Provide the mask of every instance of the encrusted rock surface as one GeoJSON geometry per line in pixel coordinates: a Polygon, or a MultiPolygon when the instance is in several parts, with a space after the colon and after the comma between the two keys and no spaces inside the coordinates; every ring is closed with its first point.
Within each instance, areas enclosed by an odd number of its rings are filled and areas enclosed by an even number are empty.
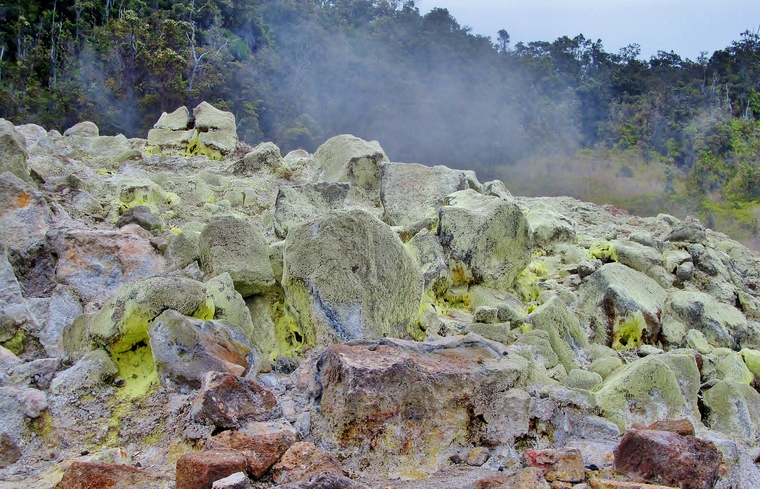
{"type": "Polygon", "coordinates": [[[0,453],[0,488],[100,487],[346,488],[425,489],[436,487],[554,489],[691,487],[760,488],[760,256],[690,218],[630,216],[613,208],[565,198],[514,197],[500,180],[480,184],[474,172],[391,162],[379,144],[343,134],[326,141],[313,155],[300,149],[283,156],[272,142],[253,147],[238,141],[234,116],[205,103],[163,115],[144,140],[100,135],[96,125],[84,121],[62,134],[31,124],[16,127],[0,120],[0,453]]]}

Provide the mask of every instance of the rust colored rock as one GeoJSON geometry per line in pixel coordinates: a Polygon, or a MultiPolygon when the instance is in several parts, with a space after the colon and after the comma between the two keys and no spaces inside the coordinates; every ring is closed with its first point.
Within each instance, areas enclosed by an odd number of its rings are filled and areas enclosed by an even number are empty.
{"type": "Polygon", "coordinates": [[[468,465],[473,466],[481,466],[486,463],[490,456],[490,452],[487,448],[483,447],[475,447],[468,453],[466,461],[468,465]]]}
{"type": "Polygon", "coordinates": [[[0,435],[0,469],[8,467],[17,461],[22,455],[20,450],[13,438],[7,432],[3,432],[0,435]]]}
{"type": "Polygon", "coordinates": [[[686,419],[681,419],[679,420],[670,420],[658,421],[650,425],[647,429],[651,430],[668,431],[684,436],[695,436],[695,429],[692,423],[686,419]]]}
{"type": "Polygon", "coordinates": [[[591,489],[672,489],[671,487],[644,483],[632,482],[627,482],[611,480],[592,478],[589,482],[591,489]]]}
{"type": "Polygon", "coordinates": [[[74,461],[65,472],[60,482],[56,485],[54,489],[97,489],[108,488],[131,489],[168,489],[172,484],[168,477],[149,473],[131,466],[118,464],[108,464],[74,461]]]}
{"type": "Polygon", "coordinates": [[[683,436],[669,431],[641,430],[632,429],[627,432],[614,451],[614,462],[613,467],[617,472],[652,483],[674,486],[683,489],[711,489],[717,478],[722,456],[713,443],[690,436],[683,436]]]}
{"type": "Polygon", "coordinates": [[[524,450],[525,462],[530,466],[538,468],[544,471],[544,477],[548,481],[582,482],[585,477],[585,471],[582,454],[580,450],[575,448],[566,448],[564,449],[530,450],[524,450]]]}
{"type": "Polygon", "coordinates": [[[476,481],[473,485],[473,489],[551,489],[549,483],[544,479],[542,470],[534,467],[530,467],[519,470],[511,475],[501,475],[489,477],[476,481]]]}
{"type": "Polygon", "coordinates": [[[273,394],[255,381],[227,373],[211,371],[204,374],[201,380],[201,387],[193,404],[191,415],[196,420],[208,420],[218,427],[223,428],[236,428],[244,421],[252,420],[261,421],[271,419],[278,416],[277,403],[273,394]]]}
{"type": "Polygon", "coordinates": [[[552,489],[573,489],[573,484],[568,482],[556,481],[552,481],[550,487],[552,489]]]}
{"type": "Polygon", "coordinates": [[[212,489],[213,482],[239,472],[246,470],[246,458],[241,454],[233,451],[219,450],[210,450],[212,451],[193,452],[183,455],[176,463],[176,489],[212,489]]]}
{"type": "Polygon", "coordinates": [[[296,436],[294,432],[284,430],[260,434],[251,434],[230,430],[221,433],[211,438],[205,446],[209,449],[227,449],[239,452],[246,458],[248,474],[257,479],[262,477],[296,441],[296,436]]]}
{"type": "Polygon", "coordinates": [[[346,475],[340,462],[330,453],[319,450],[314,444],[306,442],[299,442],[290,447],[272,469],[273,480],[280,485],[304,480],[315,474],[326,474],[330,473],[341,477],[346,475]]]}

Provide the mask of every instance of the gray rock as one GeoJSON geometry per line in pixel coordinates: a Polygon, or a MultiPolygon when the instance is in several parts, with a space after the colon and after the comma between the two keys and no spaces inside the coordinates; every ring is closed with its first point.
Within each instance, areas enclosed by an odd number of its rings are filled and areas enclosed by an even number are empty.
{"type": "Polygon", "coordinates": [[[575,389],[592,390],[603,382],[602,376],[595,372],[578,369],[573,369],[569,371],[564,383],[566,387],[575,389]]]}
{"type": "Polygon", "coordinates": [[[512,196],[511,192],[507,189],[504,183],[500,180],[494,180],[486,182],[482,185],[482,192],[484,195],[497,197],[503,200],[511,200],[512,196]]]}
{"type": "Polygon", "coordinates": [[[264,237],[249,224],[242,220],[232,217],[224,217],[214,220],[206,226],[200,236],[199,244],[200,260],[201,267],[206,273],[208,279],[224,273],[229,273],[233,280],[236,290],[244,297],[264,293],[271,289],[275,283],[272,269],[269,259],[269,249],[264,237]]]}
{"type": "Polygon", "coordinates": [[[755,446],[760,442],[760,394],[750,386],[731,379],[726,379],[720,381],[703,393],[705,406],[709,409],[707,417],[707,423],[710,428],[720,432],[734,439],[740,440],[755,446]]]}
{"type": "Polygon", "coordinates": [[[439,209],[442,205],[446,196],[460,190],[471,189],[479,189],[480,185],[473,171],[454,170],[440,165],[432,167],[425,166],[420,164],[398,163],[386,163],[381,166],[381,199],[388,221],[391,225],[406,226],[420,221],[424,219],[437,218],[439,209]]]}
{"type": "Polygon", "coordinates": [[[99,137],[99,130],[98,126],[94,123],[90,121],[84,121],[74,125],[66,130],[63,135],[67,137],[99,137]]]}
{"type": "Polygon", "coordinates": [[[158,121],[153,126],[154,129],[164,129],[174,131],[183,131],[187,130],[191,127],[192,119],[189,111],[186,106],[182,106],[171,113],[163,112],[158,121]]]}
{"type": "Polygon", "coordinates": [[[697,219],[692,217],[687,217],[684,221],[677,225],[675,225],[673,230],[669,234],[665,236],[664,240],[674,242],[699,243],[705,242],[707,238],[705,229],[697,219]]]}
{"type": "Polygon", "coordinates": [[[416,262],[423,275],[425,290],[429,290],[437,297],[442,297],[445,293],[453,284],[449,267],[442,247],[437,236],[426,229],[423,229],[415,235],[407,244],[407,249],[416,262]]]}
{"type": "Polygon", "coordinates": [[[251,489],[251,482],[245,472],[238,472],[231,475],[213,482],[212,489],[251,489]]]}
{"type": "Polygon", "coordinates": [[[145,206],[136,206],[126,210],[118,220],[116,224],[117,227],[122,227],[128,224],[136,224],[150,232],[155,232],[159,233],[163,231],[165,225],[162,219],[152,213],[149,207],[145,206]]]}
{"type": "Polygon", "coordinates": [[[690,262],[684,262],[677,266],[675,274],[677,279],[682,282],[689,281],[692,277],[694,270],[694,265],[690,262]]]}
{"type": "Polygon", "coordinates": [[[496,308],[484,306],[480,306],[475,309],[474,314],[474,321],[478,323],[490,324],[494,324],[499,322],[498,315],[498,309],[496,308]]]}
{"type": "Polygon", "coordinates": [[[32,184],[32,180],[29,174],[29,170],[27,164],[28,153],[26,147],[26,142],[24,136],[15,129],[12,123],[4,119],[0,118],[0,173],[9,172],[29,184],[32,184]]]}
{"type": "Polygon", "coordinates": [[[751,328],[743,314],[733,306],[719,302],[709,295],[701,292],[683,291],[676,291],[671,294],[667,302],[665,313],[683,323],[687,329],[695,329],[703,333],[709,342],[715,345],[732,348],[737,347],[755,348],[760,345],[760,338],[757,331],[751,328]]]}
{"type": "Polygon", "coordinates": [[[564,367],[568,371],[578,367],[579,359],[585,357],[585,351],[589,343],[577,317],[573,314],[562,300],[555,296],[530,314],[525,317],[524,321],[533,325],[533,329],[546,331],[553,350],[564,367]]]}
{"type": "Polygon", "coordinates": [[[280,186],[275,203],[274,228],[278,237],[283,238],[287,236],[288,231],[292,226],[309,221],[331,210],[343,209],[351,185],[344,183],[337,183],[323,182],[323,183],[292,186],[280,186]]]}
{"type": "Polygon", "coordinates": [[[317,168],[321,170],[324,180],[332,182],[348,182],[366,189],[380,190],[380,164],[389,161],[387,157],[377,141],[365,141],[352,135],[345,134],[331,138],[319,147],[315,153],[313,158],[317,168]]]}
{"type": "Polygon", "coordinates": [[[58,373],[53,380],[50,387],[50,392],[55,395],[64,395],[72,393],[78,393],[89,391],[104,382],[112,378],[118,373],[118,369],[108,354],[103,350],[99,349],[87,352],[71,367],[58,373]]]}
{"type": "Polygon", "coordinates": [[[235,164],[232,168],[233,175],[250,175],[262,169],[273,169],[282,165],[283,161],[279,148],[273,142],[262,142],[244,156],[242,160],[235,164]]]}
{"type": "Polygon", "coordinates": [[[652,268],[656,266],[662,266],[663,260],[661,253],[655,249],[632,241],[614,240],[611,242],[618,262],[640,272],[645,273],[652,268]]]}
{"type": "Polygon", "coordinates": [[[183,231],[176,236],[169,245],[165,253],[166,257],[174,268],[183,268],[200,259],[200,250],[199,246],[200,238],[200,232],[192,231],[183,231]]]}
{"type": "Polygon", "coordinates": [[[533,240],[535,245],[544,249],[549,249],[554,245],[560,243],[572,243],[576,236],[575,225],[571,220],[547,206],[543,204],[539,204],[532,207],[526,215],[527,220],[533,232],[533,240]]]}
{"type": "Polygon", "coordinates": [[[440,212],[439,239],[448,258],[454,284],[475,284],[480,283],[497,287],[511,287],[516,277],[530,262],[532,251],[531,233],[527,220],[516,204],[507,202],[494,197],[483,196],[471,189],[453,193],[448,197],[440,212]]]}

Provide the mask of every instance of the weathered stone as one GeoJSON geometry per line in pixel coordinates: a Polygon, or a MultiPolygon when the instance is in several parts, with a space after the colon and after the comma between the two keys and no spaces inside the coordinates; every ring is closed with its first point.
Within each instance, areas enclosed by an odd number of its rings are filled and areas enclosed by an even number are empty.
{"type": "Polygon", "coordinates": [[[529,466],[538,468],[544,471],[544,478],[548,481],[582,482],[585,477],[585,471],[583,459],[581,451],[576,448],[566,448],[564,449],[526,450],[523,452],[526,462],[529,466]]]}
{"type": "Polygon", "coordinates": [[[182,130],[160,129],[155,128],[149,130],[147,139],[149,147],[158,148],[160,152],[165,153],[184,155],[189,155],[188,151],[193,141],[197,139],[198,135],[197,131],[193,129],[187,130],[182,130]]]}
{"type": "Polygon", "coordinates": [[[511,200],[512,196],[511,192],[507,189],[504,183],[500,180],[494,180],[483,183],[482,188],[482,192],[484,195],[493,196],[500,198],[503,200],[511,200]]]}
{"type": "Polygon", "coordinates": [[[164,228],[164,223],[162,219],[152,213],[149,207],[145,206],[135,206],[125,211],[119,219],[116,224],[117,227],[122,227],[128,224],[136,224],[148,231],[155,231],[160,233],[164,228]]]}
{"type": "Polygon", "coordinates": [[[694,355],[679,353],[667,353],[644,357],[616,370],[607,377],[601,387],[596,392],[598,403],[604,417],[615,423],[623,430],[634,423],[650,424],[655,421],[666,419],[686,419],[699,424],[701,416],[697,406],[697,396],[700,386],[700,375],[694,355]]]}
{"type": "Polygon", "coordinates": [[[248,421],[263,421],[277,416],[277,401],[272,393],[253,380],[226,373],[211,371],[204,374],[201,379],[201,386],[192,407],[191,417],[198,420],[208,420],[219,428],[235,428],[248,421]]]}
{"type": "Polygon", "coordinates": [[[291,186],[280,186],[275,203],[274,226],[277,236],[282,238],[286,237],[290,228],[300,223],[307,222],[329,211],[343,209],[350,189],[350,184],[323,182],[322,183],[291,186]]]}
{"type": "Polygon", "coordinates": [[[447,197],[440,212],[439,239],[448,257],[454,284],[482,283],[487,285],[511,287],[516,277],[530,262],[532,247],[530,229],[527,221],[517,205],[494,197],[483,196],[471,189],[453,193],[447,197]]]}
{"type": "Polygon", "coordinates": [[[179,196],[171,192],[166,191],[162,186],[147,178],[128,178],[119,178],[117,185],[117,191],[119,207],[119,213],[122,214],[130,208],[143,205],[149,207],[151,212],[159,216],[163,215],[172,216],[172,210],[178,208],[182,202],[179,196]]]}
{"type": "Polygon", "coordinates": [[[476,466],[478,467],[484,465],[488,460],[490,456],[490,451],[485,447],[474,447],[468,454],[466,458],[466,463],[471,466],[476,466]]]}
{"type": "Polygon", "coordinates": [[[577,318],[561,299],[555,296],[524,318],[524,322],[531,324],[535,330],[542,330],[548,333],[549,341],[553,350],[567,372],[578,367],[578,357],[585,355],[584,351],[588,346],[586,335],[577,318]]]}
{"type": "Polygon", "coordinates": [[[199,245],[201,267],[207,274],[208,279],[227,272],[231,276],[237,291],[244,297],[267,292],[275,283],[269,256],[268,246],[263,236],[259,233],[249,224],[239,219],[232,217],[225,217],[214,220],[206,226],[200,236],[199,245]]]}
{"type": "Polygon", "coordinates": [[[74,461],[65,472],[60,482],[56,485],[54,489],[76,489],[105,488],[112,487],[122,489],[168,489],[173,486],[170,478],[163,475],[153,474],[128,465],[74,461]]]}
{"type": "Polygon", "coordinates": [[[114,377],[118,372],[118,368],[104,350],[99,349],[87,352],[71,367],[57,374],[51,383],[50,390],[51,393],[57,395],[87,391],[91,390],[103,382],[114,377]]]}
{"type": "Polygon", "coordinates": [[[695,329],[703,333],[708,341],[714,345],[732,348],[739,347],[747,347],[752,348],[760,345],[760,339],[750,328],[744,315],[737,309],[730,305],[718,302],[715,298],[705,293],[693,291],[675,291],[670,296],[666,305],[666,313],[672,316],[684,324],[687,329],[695,329]]]}
{"type": "Polygon", "coordinates": [[[233,175],[250,175],[262,169],[272,169],[282,165],[283,159],[281,155],[280,150],[273,142],[262,142],[245,155],[242,160],[235,164],[232,168],[233,175]]]}
{"type": "Polygon", "coordinates": [[[22,454],[18,446],[11,436],[7,432],[2,432],[0,435],[0,469],[5,468],[15,463],[20,458],[22,454]]]}
{"type": "Polygon", "coordinates": [[[642,428],[638,427],[635,429],[641,429],[672,432],[684,436],[695,436],[695,429],[692,423],[686,419],[681,419],[679,420],[663,420],[657,421],[646,427],[642,428]]]}
{"type": "Polygon", "coordinates": [[[236,473],[216,481],[212,484],[212,489],[249,489],[252,487],[250,481],[244,472],[238,472],[236,473]]]}
{"type": "Polygon", "coordinates": [[[565,386],[576,389],[591,390],[598,385],[602,384],[603,380],[601,375],[595,372],[578,369],[573,369],[568,372],[568,375],[564,382],[565,386]]]}
{"type": "Polygon", "coordinates": [[[385,213],[391,225],[406,226],[430,218],[437,218],[439,209],[442,205],[446,196],[460,190],[473,189],[477,190],[480,185],[474,171],[453,170],[441,165],[430,167],[418,164],[398,163],[386,163],[381,166],[381,198],[385,213]]]}
{"type": "Polygon", "coordinates": [[[210,321],[189,317],[171,309],[164,312],[153,320],[147,330],[151,350],[160,380],[165,384],[177,385],[187,389],[195,389],[201,386],[201,380],[207,372],[227,372],[237,375],[243,375],[248,371],[249,365],[247,357],[251,350],[251,345],[243,329],[226,321],[210,321]]]}
{"type": "Polygon", "coordinates": [[[474,321],[478,323],[491,324],[495,324],[499,322],[498,317],[498,309],[496,308],[484,306],[480,306],[475,309],[474,314],[474,321]]]}
{"type": "MultiPolygon", "coordinates": [[[[262,338],[266,336],[259,330],[263,329],[262,324],[254,327],[250,311],[243,298],[235,289],[233,280],[227,272],[208,280],[205,284],[206,301],[210,309],[205,316],[209,317],[213,315],[213,319],[226,321],[242,330],[255,346],[259,346],[259,342],[266,344],[262,338]]],[[[248,342],[237,340],[245,344],[248,342]]]]}
{"type": "Polygon", "coordinates": [[[656,338],[660,330],[660,319],[667,296],[666,292],[652,279],[624,265],[616,263],[608,263],[585,279],[579,291],[581,311],[591,316],[591,327],[595,333],[594,338],[596,342],[622,349],[637,347],[656,338]]]}
{"type": "Polygon", "coordinates": [[[435,342],[418,343],[399,340],[360,341],[329,347],[317,362],[321,388],[320,404],[323,416],[316,420],[314,430],[322,433],[324,439],[340,444],[345,452],[366,457],[371,466],[380,466],[392,477],[421,477],[436,471],[445,463],[450,452],[442,451],[441,447],[457,448],[469,436],[482,439],[488,446],[510,443],[529,430],[530,395],[515,387],[526,379],[528,361],[516,355],[506,355],[506,346],[471,335],[448,338],[435,342]]]}
{"type": "Polygon", "coordinates": [[[336,474],[332,472],[329,471],[325,472],[318,472],[312,473],[293,483],[280,486],[283,489],[369,489],[369,486],[352,480],[345,476],[336,474]]]}
{"type": "Polygon", "coordinates": [[[621,481],[602,479],[592,477],[589,481],[590,489],[672,489],[672,487],[645,483],[621,481]]]}
{"type": "Polygon", "coordinates": [[[645,273],[653,267],[663,265],[663,258],[660,252],[654,248],[630,241],[620,240],[613,240],[611,243],[615,252],[615,256],[618,262],[640,272],[645,273]]]}
{"type": "Polygon", "coordinates": [[[443,296],[453,283],[451,276],[451,272],[448,265],[445,254],[436,234],[430,232],[426,229],[423,229],[414,236],[407,244],[407,249],[416,262],[423,275],[425,290],[431,291],[434,296],[439,297],[443,296]]]}
{"type": "Polygon", "coordinates": [[[703,393],[704,403],[708,410],[705,423],[712,429],[738,440],[743,440],[752,445],[757,445],[760,440],[760,394],[750,386],[731,379],[719,381],[703,393]]]}
{"type": "Polygon", "coordinates": [[[551,369],[558,364],[559,359],[552,346],[548,332],[543,330],[534,330],[521,335],[514,343],[515,352],[532,362],[541,365],[546,369],[551,369]]]}
{"type": "Polygon", "coordinates": [[[27,164],[28,153],[26,147],[27,143],[23,135],[16,131],[12,123],[4,119],[0,118],[0,173],[9,172],[30,185],[32,182],[27,164]]]}
{"type": "Polygon", "coordinates": [[[327,181],[334,182],[348,182],[366,189],[375,189],[379,190],[381,177],[380,164],[389,160],[377,141],[365,141],[352,135],[345,134],[330,138],[318,148],[313,157],[315,164],[322,172],[322,178],[327,181]]]}
{"type": "Polygon", "coordinates": [[[574,241],[576,236],[575,225],[572,221],[544,204],[539,204],[532,207],[525,216],[533,233],[533,241],[535,245],[541,248],[548,249],[558,243],[570,243],[574,241]]]}
{"type": "Polygon", "coordinates": [[[221,433],[208,440],[206,444],[206,449],[227,449],[236,451],[245,456],[247,463],[247,471],[255,479],[262,478],[296,440],[296,435],[294,431],[281,430],[263,433],[248,433],[230,430],[221,433]]]}
{"type": "Polygon", "coordinates": [[[174,238],[169,245],[165,253],[168,260],[171,265],[176,268],[184,268],[200,258],[200,250],[199,246],[200,238],[200,233],[193,231],[183,231],[174,238]]]}
{"type": "Polygon", "coordinates": [[[329,473],[338,476],[344,476],[344,469],[336,457],[329,453],[318,449],[314,444],[307,442],[299,442],[292,445],[272,468],[273,480],[278,484],[286,484],[301,481],[314,474],[320,473],[324,474],[329,473]]]}
{"type": "Polygon", "coordinates": [[[69,137],[99,137],[99,130],[98,126],[94,123],[90,121],[84,121],[78,123],[64,131],[64,136],[69,137]]]}
{"type": "Polygon", "coordinates": [[[189,110],[186,106],[182,106],[171,113],[163,112],[158,121],[153,126],[154,129],[166,129],[174,131],[183,131],[189,129],[192,121],[189,110]]]}
{"type": "Polygon", "coordinates": [[[222,111],[217,109],[207,102],[202,102],[193,109],[193,115],[195,120],[194,127],[198,130],[203,132],[220,131],[232,132],[236,134],[236,124],[234,115],[230,112],[222,111]]]}
{"type": "Polygon", "coordinates": [[[664,241],[694,243],[700,243],[705,242],[707,238],[705,229],[697,219],[689,216],[683,221],[674,227],[674,228],[669,234],[665,236],[664,241]]]}
{"type": "Polygon", "coordinates": [[[682,282],[686,282],[692,278],[694,271],[694,265],[690,262],[686,262],[677,266],[675,273],[677,279],[682,282]]]}
{"type": "Polygon", "coordinates": [[[419,314],[423,283],[422,276],[397,236],[388,226],[364,211],[334,211],[312,221],[290,229],[285,245],[283,283],[287,305],[296,317],[298,331],[286,333],[291,339],[294,348],[365,338],[394,337],[407,337],[419,314]]]}
{"type": "Polygon", "coordinates": [[[477,481],[473,484],[473,489],[551,489],[550,484],[544,479],[542,470],[534,467],[530,467],[521,469],[510,475],[500,475],[488,477],[477,481]]]}
{"type": "Polygon", "coordinates": [[[603,357],[595,359],[588,368],[589,372],[594,372],[600,375],[604,380],[613,372],[624,365],[623,361],[617,357],[603,357]]]}
{"type": "Polygon", "coordinates": [[[713,443],[690,436],[683,436],[673,432],[649,430],[628,430],[614,452],[614,470],[632,477],[641,478],[649,482],[689,489],[711,489],[717,479],[722,456],[713,443]]]}
{"type": "Polygon", "coordinates": [[[212,489],[213,482],[224,478],[238,472],[244,472],[246,468],[246,459],[242,454],[230,451],[213,450],[209,451],[187,453],[179,458],[176,465],[176,489],[212,489]]]}

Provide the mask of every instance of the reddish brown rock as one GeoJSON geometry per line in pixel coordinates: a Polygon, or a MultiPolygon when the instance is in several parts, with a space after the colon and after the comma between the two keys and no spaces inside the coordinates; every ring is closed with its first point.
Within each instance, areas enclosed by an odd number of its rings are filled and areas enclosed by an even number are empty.
{"type": "Polygon", "coordinates": [[[650,425],[647,429],[651,430],[668,431],[684,436],[695,436],[695,429],[692,423],[686,419],[680,419],[678,420],[668,420],[658,421],[650,425]]]}
{"type": "Polygon", "coordinates": [[[109,464],[74,461],[65,472],[60,482],[56,485],[54,489],[100,489],[107,488],[130,489],[168,489],[171,485],[170,478],[150,473],[131,466],[118,464],[109,464]]]}
{"type": "Polygon", "coordinates": [[[617,472],[653,483],[674,486],[683,489],[711,489],[717,478],[722,456],[713,443],[690,436],[683,436],[669,431],[641,430],[632,429],[627,432],[614,451],[614,462],[613,467],[617,472]]]}
{"type": "Polygon", "coordinates": [[[592,478],[589,482],[591,489],[672,489],[671,487],[644,483],[632,482],[627,482],[611,480],[592,478]]]}
{"type": "Polygon", "coordinates": [[[296,442],[296,436],[294,432],[284,430],[260,434],[250,434],[230,430],[213,437],[206,444],[207,449],[229,449],[239,452],[246,458],[248,473],[255,478],[261,478],[280,458],[286,452],[288,448],[296,442]]]}
{"type": "Polygon", "coordinates": [[[202,377],[200,390],[193,404],[191,416],[198,420],[208,420],[218,427],[225,428],[234,428],[239,426],[241,422],[249,420],[262,421],[274,418],[278,415],[277,402],[273,394],[255,381],[227,373],[219,372],[207,372],[202,377]]]}
{"type": "Polygon", "coordinates": [[[21,451],[11,436],[5,432],[0,433],[0,469],[8,467],[17,461],[21,456],[21,451]]]}
{"type": "Polygon", "coordinates": [[[515,473],[510,475],[501,475],[489,477],[476,481],[473,485],[473,489],[551,489],[549,483],[544,479],[542,470],[534,467],[530,467],[519,470],[515,473]]]}
{"type": "Polygon", "coordinates": [[[219,450],[210,450],[212,451],[193,452],[183,455],[176,463],[176,489],[212,489],[213,482],[246,470],[246,458],[241,454],[233,451],[219,450]]]}
{"type": "Polygon", "coordinates": [[[524,455],[527,465],[538,468],[544,471],[544,476],[547,481],[581,482],[585,476],[585,471],[582,454],[580,450],[575,448],[566,448],[564,449],[530,450],[524,450],[524,455]]]}
{"type": "Polygon", "coordinates": [[[314,444],[306,442],[299,442],[291,446],[272,469],[273,480],[279,484],[286,484],[304,480],[315,474],[333,474],[341,477],[346,475],[340,462],[330,453],[319,450],[314,444]]]}

